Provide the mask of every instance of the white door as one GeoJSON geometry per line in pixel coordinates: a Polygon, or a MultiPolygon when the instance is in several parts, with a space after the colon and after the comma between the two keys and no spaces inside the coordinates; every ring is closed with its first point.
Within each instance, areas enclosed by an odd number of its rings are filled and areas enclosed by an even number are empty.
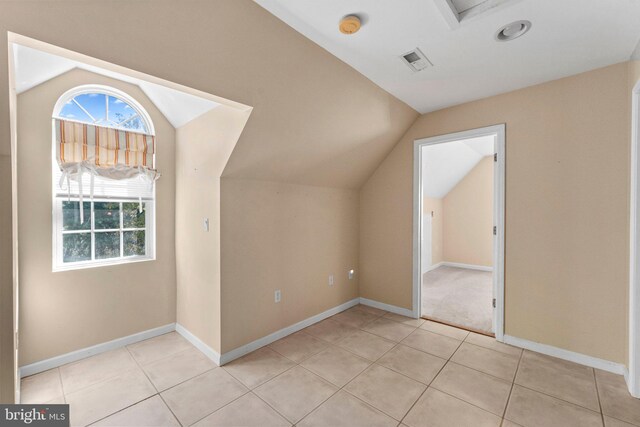
{"type": "Polygon", "coordinates": [[[432,217],[431,212],[427,212],[422,214],[423,220],[422,228],[421,251],[422,255],[421,266],[421,271],[423,274],[428,271],[432,264],[432,217]]]}

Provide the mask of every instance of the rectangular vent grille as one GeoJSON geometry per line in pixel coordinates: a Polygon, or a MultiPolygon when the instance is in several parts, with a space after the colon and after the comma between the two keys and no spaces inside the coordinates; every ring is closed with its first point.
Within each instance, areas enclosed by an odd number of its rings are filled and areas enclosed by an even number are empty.
{"type": "Polygon", "coordinates": [[[416,47],[416,49],[401,55],[401,59],[415,72],[420,71],[433,65],[420,49],[416,47]]]}

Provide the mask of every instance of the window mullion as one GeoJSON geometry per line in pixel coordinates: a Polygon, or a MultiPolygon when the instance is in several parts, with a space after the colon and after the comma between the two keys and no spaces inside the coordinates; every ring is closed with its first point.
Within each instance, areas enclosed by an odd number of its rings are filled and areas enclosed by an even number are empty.
{"type": "Polygon", "coordinates": [[[120,257],[123,258],[124,256],[124,230],[123,232],[124,224],[124,218],[123,203],[121,202],[119,203],[120,213],[120,231],[119,235],[120,237],[120,257]]]}
{"type": "Polygon", "coordinates": [[[94,261],[95,259],[95,232],[94,203],[92,200],[90,203],[90,214],[91,228],[90,232],[91,236],[91,260],[94,261]]]}

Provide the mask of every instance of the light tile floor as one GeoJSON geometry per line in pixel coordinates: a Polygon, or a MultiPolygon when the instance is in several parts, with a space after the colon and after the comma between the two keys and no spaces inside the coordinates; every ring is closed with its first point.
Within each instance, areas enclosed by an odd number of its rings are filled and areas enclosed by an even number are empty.
{"type": "Polygon", "coordinates": [[[623,377],[502,344],[491,338],[432,322],[407,318],[364,306],[356,306],[219,368],[177,333],[171,333],[22,379],[22,398],[24,403],[70,403],[72,425],[121,426],[339,426],[505,426],[603,426],[607,427],[640,426],[640,401],[629,396],[623,377]]]}

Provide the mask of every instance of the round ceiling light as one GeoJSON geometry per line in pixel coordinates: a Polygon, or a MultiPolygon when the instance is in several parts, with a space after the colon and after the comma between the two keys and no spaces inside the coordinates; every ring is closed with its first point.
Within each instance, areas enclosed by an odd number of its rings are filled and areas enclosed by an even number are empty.
{"type": "Polygon", "coordinates": [[[515,39],[523,35],[529,31],[532,25],[530,21],[524,20],[520,20],[506,25],[498,30],[495,35],[495,39],[498,41],[510,41],[515,39]]]}
{"type": "Polygon", "coordinates": [[[339,25],[339,29],[341,33],[349,35],[357,32],[361,27],[361,22],[360,18],[356,15],[349,15],[341,19],[339,25]]]}

